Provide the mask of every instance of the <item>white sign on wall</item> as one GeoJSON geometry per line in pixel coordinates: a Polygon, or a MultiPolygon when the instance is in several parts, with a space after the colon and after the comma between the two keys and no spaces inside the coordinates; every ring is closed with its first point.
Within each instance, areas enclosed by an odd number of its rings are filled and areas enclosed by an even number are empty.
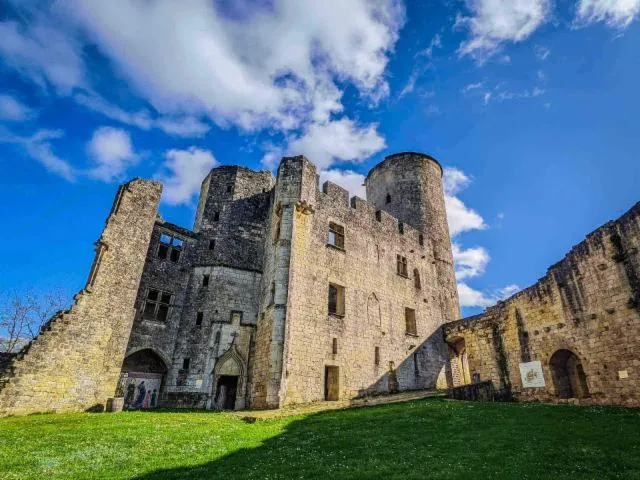
{"type": "Polygon", "coordinates": [[[520,363],[519,366],[523,388],[536,388],[545,387],[545,382],[541,362],[539,361],[534,361],[530,362],[520,363]]]}

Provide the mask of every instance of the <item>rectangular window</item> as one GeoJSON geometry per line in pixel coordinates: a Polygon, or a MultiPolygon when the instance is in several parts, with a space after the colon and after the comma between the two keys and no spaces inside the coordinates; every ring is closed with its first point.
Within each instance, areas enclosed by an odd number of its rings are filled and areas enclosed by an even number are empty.
{"type": "Polygon", "coordinates": [[[196,318],[196,326],[201,326],[203,321],[203,312],[198,312],[196,318]]]}
{"type": "Polygon", "coordinates": [[[404,223],[400,222],[398,225],[398,230],[400,234],[404,234],[404,223]]]}
{"type": "Polygon", "coordinates": [[[203,287],[207,287],[209,285],[210,275],[206,274],[204,276],[203,274],[202,285],[203,287]]]}
{"type": "Polygon", "coordinates": [[[328,293],[328,311],[330,315],[341,316],[345,316],[345,290],[343,286],[336,285],[330,283],[328,293]]]}
{"type": "Polygon", "coordinates": [[[406,257],[399,255],[397,255],[397,274],[406,277],[408,277],[407,261],[406,257]]]}
{"type": "Polygon", "coordinates": [[[169,258],[171,261],[175,262],[179,261],[183,246],[183,240],[165,233],[162,233],[160,237],[157,253],[157,258],[165,259],[169,258]]]}
{"type": "Polygon", "coordinates": [[[332,345],[332,354],[336,355],[338,352],[338,342],[337,338],[333,338],[332,345]]]}
{"type": "Polygon", "coordinates": [[[215,211],[213,215],[213,220],[214,222],[218,222],[220,218],[220,213],[219,211],[215,211]]]}
{"type": "Polygon", "coordinates": [[[415,310],[410,308],[405,308],[405,314],[406,334],[411,335],[417,335],[416,318],[415,314],[415,310]]]}
{"type": "Polygon", "coordinates": [[[188,370],[190,367],[190,358],[184,358],[183,361],[182,369],[184,370],[188,370]]]}
{"type": "Polygon", "coordinates": [[[344,227],[335,223],[331,222],[329,224],[328,244],[336,247],[344,250],[344,227]]]}
{"type": "Polygon", "coordinates": [[[374,362],[376,366],[380,364],[380,347],[376,346],[375,348],[374,357],[374,362]]]}
{"type": "Polygon", "coordinates": [[[207,248],[211,251],[214,250],[215,246],[215,240],[210,240],[209,243],[209,247],[207,248]]]}
{"type": "Polygon", "coordinates": [[[149,289],[147,295],[143,312],[143,318],[149,320],[153,320],[161,322],[165,322],[168,316],[169,308],[170,308],[172,293],[164,292],[154,289],[149,289]]]}

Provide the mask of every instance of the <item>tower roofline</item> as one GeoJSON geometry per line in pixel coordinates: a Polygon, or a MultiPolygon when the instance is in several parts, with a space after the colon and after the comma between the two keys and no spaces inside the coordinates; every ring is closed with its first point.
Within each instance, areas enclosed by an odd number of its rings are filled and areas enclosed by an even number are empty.
{"type": "Polygon", "coordinates": [[[441,175],[443,175],[443,168],[439,161],[431,155],[420,152],[407,151],[391,154],[385,157],[383,161],[371,168],[367,175],[367,179],[371,175],[374,170],[384,167],[387,162],[399,157],[407,155],[417,156],[433,162],[438,166],[441,172],[441,175]]]}

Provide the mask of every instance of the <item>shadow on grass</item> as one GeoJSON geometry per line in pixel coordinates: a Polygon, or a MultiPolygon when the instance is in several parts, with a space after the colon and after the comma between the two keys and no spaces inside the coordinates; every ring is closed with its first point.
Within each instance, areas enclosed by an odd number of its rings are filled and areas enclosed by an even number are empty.
{"type": "MultiPolygon", "coordinates": [[[[317,413],[290,423],[281,434],[267,439],[257,448],[237,450],[225,456],[200,465],[160,470],[134,478],[140,480],[165,479],[220,479],[359,478],[367,479],[387,478],[640,478],[640,411],[610,408],[462,402],[439,400],[428,400],[376,407],[317,413]]],[[[244,428],[260,428],[262,421],[244,428]]]]}

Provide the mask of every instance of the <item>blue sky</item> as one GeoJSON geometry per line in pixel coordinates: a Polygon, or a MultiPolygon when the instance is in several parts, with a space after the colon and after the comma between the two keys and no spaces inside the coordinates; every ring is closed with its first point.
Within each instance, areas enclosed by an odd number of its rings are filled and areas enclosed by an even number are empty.
{"type": "Polygon", "coordinates": [[[229,163],[271,169],[283,154],[305,154],[320,167],[323,176],[359,194],[364,173],[387,154],[413,149],[435,155],[446,168],[445,183],[463,313],[474,313],[506,295],[531,284],[591,230],[622,213],[638,200],[640,81],[640,0],[479,0],[430,2],[342,0],[205,1],[71,0],[65,2],[0,0],[0,214],[4,220],[6,249],[0,259],[0,292],[32,290],[43,292],[60,287],[73,294],[82,287],[93,256],[92,243],[98,238],[118,183],[137,176],[162,179],[166,185],[160,213],[169,221],[191,227],[200,182],[210,167],[229,163]]]}

